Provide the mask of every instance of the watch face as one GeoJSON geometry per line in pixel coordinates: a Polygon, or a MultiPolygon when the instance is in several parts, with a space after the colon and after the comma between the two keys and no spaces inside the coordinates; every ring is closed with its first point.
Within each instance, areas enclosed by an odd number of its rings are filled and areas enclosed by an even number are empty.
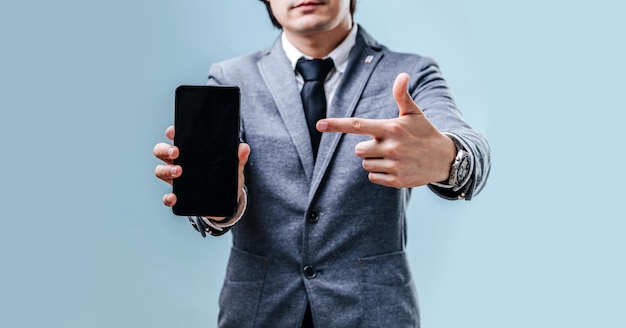
{"type": "Polygon", "coordinates": [[[461,183],[464,182],[467,177],[469,173],[470,167],[470,161],[469,156],[465,156],[461,161],[458,168],[457,175],[457,183],[461,183]]]}

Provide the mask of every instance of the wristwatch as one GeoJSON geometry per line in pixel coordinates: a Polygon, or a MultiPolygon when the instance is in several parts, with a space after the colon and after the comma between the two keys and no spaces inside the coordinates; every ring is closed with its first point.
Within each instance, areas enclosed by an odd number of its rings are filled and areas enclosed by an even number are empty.
{"type": "Polygon", "coordinates": [[[448,179],[440,182],[432,183],[432,185],[442,188],[451,189],[456,192],[462,188],[468,181],[472,172],[472,160],[470,155],[455,137],[451,137],[453,140],[457,150],[457,153],[451,167],[448,179]]]}
{"type": "Polygon", "coordinates": [[[451,168],[448,182],[446,183],[454,189],[459,188],[464,185],[469,177],[471,169],[470,157],[468,152],[458,146],[457,154],[451,168]]]}

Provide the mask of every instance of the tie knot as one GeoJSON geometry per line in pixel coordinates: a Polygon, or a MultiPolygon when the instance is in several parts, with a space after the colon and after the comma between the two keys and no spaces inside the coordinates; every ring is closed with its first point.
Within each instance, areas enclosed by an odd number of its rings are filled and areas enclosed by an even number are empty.
{"type": "Polygon", "coordinates": [[[308,60],[300,57],[296,65],[296,69],[302,76],[305,81],[325,81],[328,74],[334,66],[334,64],[331,58],[321,59],[314,59],[308,60]]]}

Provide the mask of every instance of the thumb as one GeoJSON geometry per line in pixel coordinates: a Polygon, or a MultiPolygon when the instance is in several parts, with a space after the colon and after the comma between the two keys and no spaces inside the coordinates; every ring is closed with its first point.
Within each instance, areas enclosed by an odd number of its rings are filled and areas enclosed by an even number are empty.
{"type": "Polygon", "coordinates": [[[393,95],[396,102],[399,108],[399,116],[410,114],[421,114],[421,111],[417,105],[411,97],[408,91],[408,85],[410,77],[407,73],[400,73],[396,78],[393,87],[393,95]]]}
{"type": "Polygon", "coordinates": [[[250,152],[251,152],[250,147],[247,143],[240,143],[238,147],[239,168],[240,173],[244,171],[243,170],[249,158],[250,152]]]}

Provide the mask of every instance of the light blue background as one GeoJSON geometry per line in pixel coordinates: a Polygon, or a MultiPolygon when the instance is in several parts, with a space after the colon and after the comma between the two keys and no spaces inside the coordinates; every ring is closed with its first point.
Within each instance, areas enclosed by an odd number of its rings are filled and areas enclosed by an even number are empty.
{"type": "MultiPolygon", "coordinates": [[[[153,169],[158,162],[151,154],[153,145],[164,140],[163,131],[173,120],[173,90],[179,83],[204,83],[210,63],[269,46],[276,35],[260,2],[249,0],[210,1],[206,0],[90,0],[29,1],[3,0],[0,6],[0,220],[0,327],[214,327],[217,316],[217,302],[231,237],[202,239],[183,218],[174,217],[159,199],[170,187],[154,178],[153,169]]],[[[418,0],[388,1],[359,0],[356,20],[383,43],[396,50],[421,53],[437,59],[468,121],[490,139],[494,166],[487,188],[472,202],[444,202],[423,188],[416,190],[410,208],[408,250],[418,288],[424,328],[471,327],[626,327],[624,315],[626,288],[625,242],[623,130],[626,65],[624,5],[618,0],[574,1],[418,0]]]]}

